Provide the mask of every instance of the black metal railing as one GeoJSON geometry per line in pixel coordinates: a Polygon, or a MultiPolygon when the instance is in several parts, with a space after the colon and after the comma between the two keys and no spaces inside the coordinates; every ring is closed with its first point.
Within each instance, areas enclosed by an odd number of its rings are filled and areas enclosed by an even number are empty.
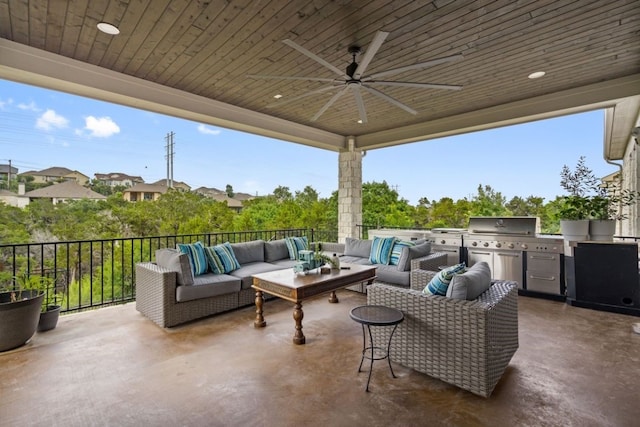
{"type": "Polygon", "coordinates": [[[177,243],[192,243],[200,240],[206,247],[229,241],[235,243],[261,239],[266,241],[280,239],[291,236],[306,236],[309,241],[337,241],[337,231],[306,229],[280,229],[270,230],[207,233],[197,234],[105,239],[93,240],[0,245],[0,288],[10,289],[15,288],[21,279],[30,285],[47,282],[47,292],[62,296],[62,301],[54,302],[62,307],[62,312],[72,312],[109,305],[119,304],[135,300],[135,263],[155,260],[155,250],[163,248],[175,248],[177,243]]]}

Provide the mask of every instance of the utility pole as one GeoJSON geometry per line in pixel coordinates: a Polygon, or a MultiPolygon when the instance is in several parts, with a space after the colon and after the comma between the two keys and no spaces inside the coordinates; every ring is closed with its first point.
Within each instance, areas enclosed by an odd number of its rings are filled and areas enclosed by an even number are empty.
{"type": "Polygon", "coordinates": [[[173,161],[175,152],[174,151],[174,132],[169,132],[166,137],[167,145],[166,144],[167,152],[166,158],[167,160],[167,188],[173,188],[173,161]]]}
{"type": "Polygon", "coordinates": [[[11,178],[12,166],[12,162],[10,158],[8,161],[9,168],[8,169],[8,187],[6,188],[10,189],[11,187],[11,178]]]}

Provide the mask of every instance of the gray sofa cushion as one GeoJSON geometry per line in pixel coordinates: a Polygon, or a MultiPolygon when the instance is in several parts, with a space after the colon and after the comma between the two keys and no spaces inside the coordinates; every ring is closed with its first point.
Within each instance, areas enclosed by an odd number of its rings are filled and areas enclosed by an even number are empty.
{"type": "Polygon", "coordinates": [[[368,240],[356,239],[347,237],[345,241],[345,246],[344,255],[360,257],[369,258],[371,253],[372,240],[368,240]]]}
{"type": "Polygon", "coordinates": [[[452,298],[471,300],[475,299],[487,290],[491,285],[491,273],[490,268],[486,262],[478,262],[469,268],[463,273],[455,274],[452,279],[447,290],[446,296],[452,298]]]}
{"type": "Polygon", "coordinates": [[[176,289],[176,301],[183,302],[237,292],[241,290],[241,280],[226,274],[218,274],[208,273],[196,277],[192,286],[178,286],[176,289]]]}
{"type": "Polygon", "coordinates": [[[242,283],[241,288],[243,289],[247,289],[251,287],[253,283],[252,275],[255,274],[283,269],[282,267],[274,264],[262,262],[256,262],[247,264],[241,266],[241,268],[234,271],[228,274],[241,279],[242,283]]]}
{"type": "Polygon", "coordinates": [[[426,256],[431,253],[431,242],[424,242],[424,243],[411,247],[407,247],[403,248],[397,267],[398,271],[410,271],[411,263],[413,259],[426,256]]]}
{"type": "Polygon", "coordinates": [[[257,240],[253,241],[239,243],[235,243],[231,244],[235,256],[238,262],[241,266],[248,263],[257,262],[264,262],[264,258],[265,254],[264,247],[265,242],[262,240],[257,240]]]}
{"type": "Polygon", "coordinates": [[[156,260],[156,265],[177,273],[176,281],[178,285],[183,285],[188,286],[194,284],[194,278],[189,261],[188,254],[182,253],[174,249],[169,248],[165,249],[160,249],[155,252],[156,260]]]}
{"type": "Polygon", "coordinates": [[[344,255],[340,257],[340,263],[347,263],[365,265],[372,265],[368,257],[365,257],[353,256],[344,255]]]}
{"type": "Polygon", "coordinates": [[[298,261],[294,260],[291,260],[287,258],[288,259],[283,259],[270,262],[270,263],[280,267],[283,268],[292,268],[296,265],[298,261]]]}
{"type": "Polygon", "coordinates": [[[273,263],[274,261],[285,260],[289,260],[289,254],[285,239],[270,241],[264,243],[264,261],[266,262],[273,263]]]}
{"type": "Polygon", "coordinates": [[[395,265],[386,265],[376,264],[376,269],[377,281],[386,282],[391,283],[395,285],[408,287],[410,284],[410,271],[399,271],[395,265]]]}

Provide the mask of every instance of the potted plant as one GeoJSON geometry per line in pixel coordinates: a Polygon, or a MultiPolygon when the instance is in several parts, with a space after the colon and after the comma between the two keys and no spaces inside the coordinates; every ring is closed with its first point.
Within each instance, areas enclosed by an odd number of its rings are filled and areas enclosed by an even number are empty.
{"type": "Polygon", "coordinates": [[[589,229],[589,218],[592,208],[591,203],[590,194],[596,186],[598,181],[594,174],[585,164],[585,157],[581,155],[574,171],[570,170],[568,166],[564,165],[561,171],[561,186],[570,194],[562,198],[559,212],[561,232],[566,240],[578,241],[588,239],[589,229]]]}
{"type": "Polygon", "coordinates": [[[593,241],[611,241],[615,232],[616,220],[621,220],[627,218],[622,212],[622,206],[629,206],[635,203],[638,197],[638,193],[627,190],[616,191],[611,189],[605,185],[601,185],[597,191],[597,195],[592,197],[590,201],[590,220],[589,233],[593,241]]]}
{"type": "Polygon", "coordinates": [[[49,278],[42,278],[40,290],[44,293],[44,297],[42,301],[41,310],[37,331],[39,332],[43,332],[56,328],[61,308],[61,304],[64,297],[63,293],[56,292],[55,283],[49,278]]]}
{"type": "Polygon", "coordinates": [[[38,325],[42,302],[44,298],[44,294],[37,285],[35,276],[30,277],[25,275],[21,278],[14,277],[11,285],[6,287],[0,293],[0,352],[10,350],[24,345],[34,334],[38,325]]]}

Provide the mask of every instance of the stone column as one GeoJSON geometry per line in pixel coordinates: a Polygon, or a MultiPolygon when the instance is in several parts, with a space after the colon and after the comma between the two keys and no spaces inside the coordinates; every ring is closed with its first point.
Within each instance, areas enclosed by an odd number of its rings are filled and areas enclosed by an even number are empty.
{"type": "Polygon", "coordinates": [[[357,225],[362,224],[362,160],[363,152],[355,147],[355,137],[349,137],[347,141],[347,148],[343,150],[339,153],[339,174],[338,197],[338,242],[343,243],[347,237],[359,237],[358,232],[357,225]]]}

